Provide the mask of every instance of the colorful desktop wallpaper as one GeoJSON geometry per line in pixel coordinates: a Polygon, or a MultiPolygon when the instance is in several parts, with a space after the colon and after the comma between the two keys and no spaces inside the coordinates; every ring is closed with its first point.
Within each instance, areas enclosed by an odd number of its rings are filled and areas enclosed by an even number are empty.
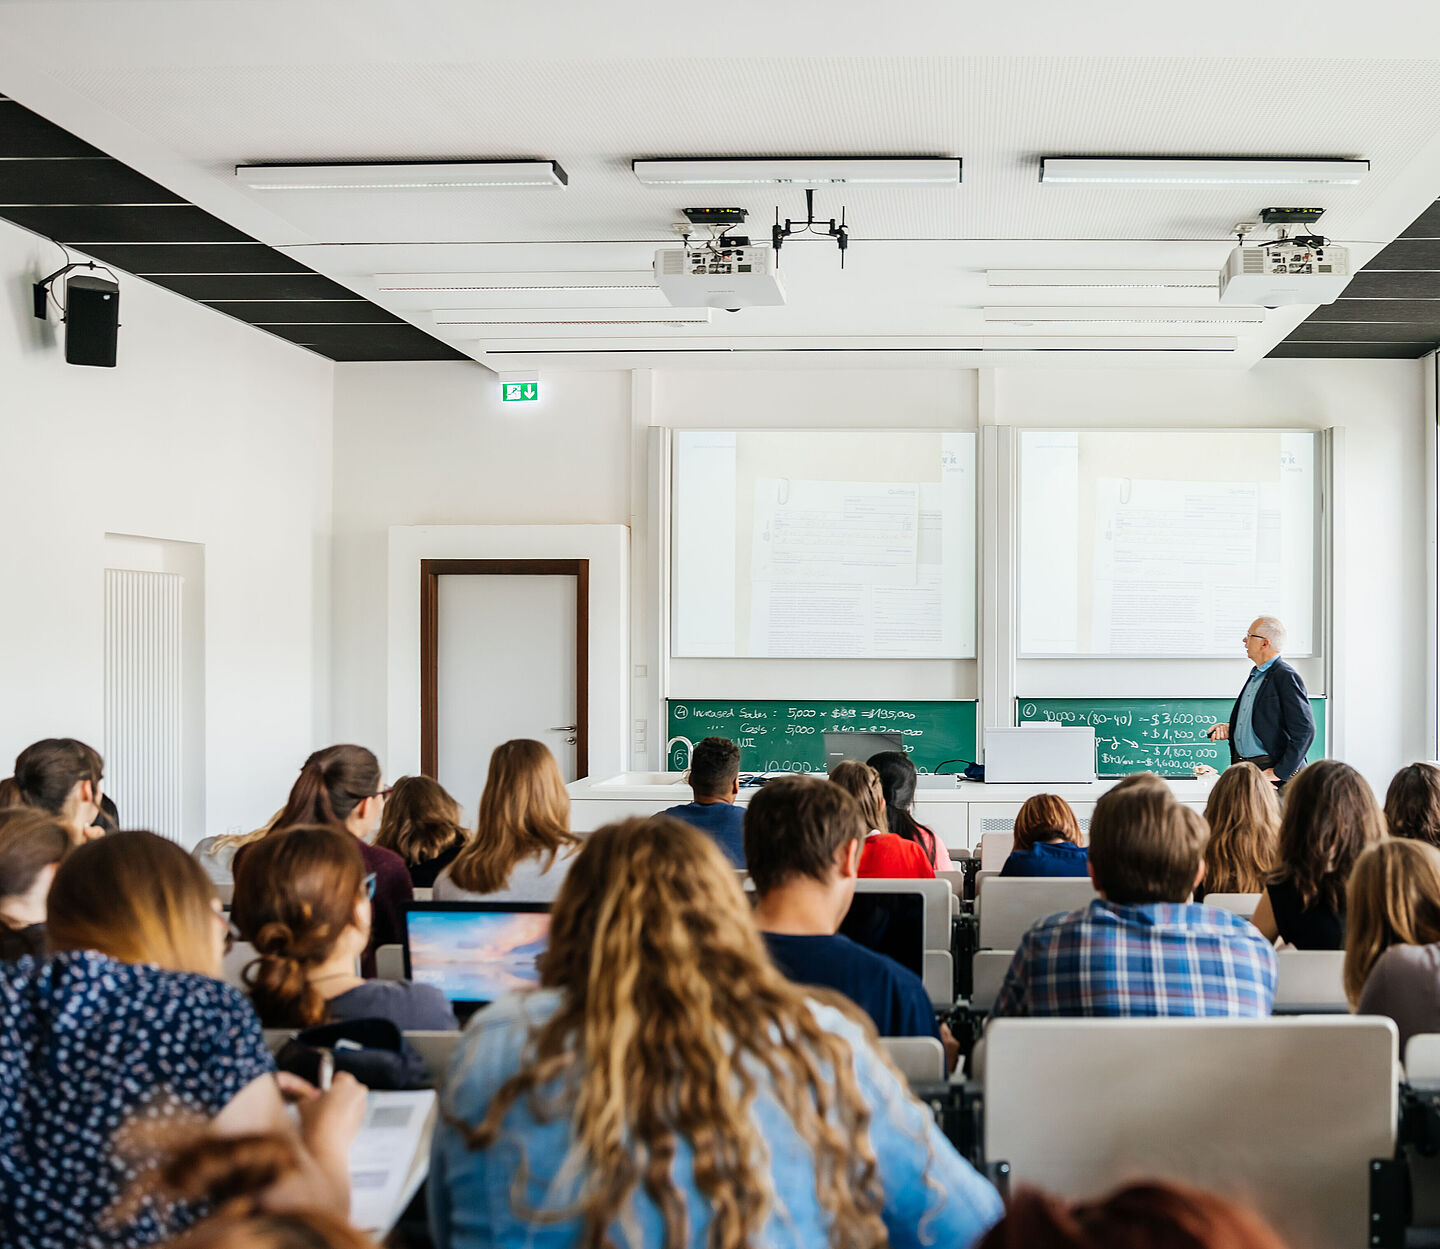
{"type": "Polygon", "coordinates": [[[510,991],[535,984],[538,978],[536,960],[546,947],[550,923],[549,913],[528,913],[411,912],[407,919],[413,981],[439,987],[452,1002],[488,1002],[510,991]]]}

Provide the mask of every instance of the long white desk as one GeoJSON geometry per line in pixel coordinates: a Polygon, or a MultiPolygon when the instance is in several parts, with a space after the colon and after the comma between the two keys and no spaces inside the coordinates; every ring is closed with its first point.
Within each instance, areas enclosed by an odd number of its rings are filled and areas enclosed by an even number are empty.
{"type": "MultiPolygon", "coordinates": [[[[1054,793],[1067,800],[1085,830],[1097,799],[1121,778],[1108,778],[1087,784],[990,784],[962,781],[944,789],[926,787],[940,778],[922,777],[914,808],[915,819],[937,832],[948,848],[971,849],[979,844],[982,833],[1008,831],[1025,800],[1036,793],[1054,793]]],[[[606,777],[583,778],[569,784],[572,830],[582,834],[631,815],[649,815],[691,801],[692,795],[682,773],[632,772],[606,777]]],[[[1167,782],[1181,802],[1202,811],[1213,782],[1213,778],[1167,782]]],[[[743,806],[757,790],[742,787],[738,801],[743,806]]]]}

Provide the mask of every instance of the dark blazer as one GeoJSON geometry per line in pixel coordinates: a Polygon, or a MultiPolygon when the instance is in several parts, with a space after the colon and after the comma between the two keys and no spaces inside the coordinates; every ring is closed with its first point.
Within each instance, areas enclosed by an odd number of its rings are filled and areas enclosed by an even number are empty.
{"type": "MultiPolygon", "coordinates": [[[[1303,766],[1316,732],[1305,685],[1299,674],[1281,658],[1277,658],[1265,674],[1256,695],[1252,712],[1252,729],[1273,762],[1273,769],[1279,781],[1286,781],[1303,766]]],[[[1239,705],[1238,695],[1229,719],[1231,762],[1241,759],[1234,744],[1239,705]]]]}

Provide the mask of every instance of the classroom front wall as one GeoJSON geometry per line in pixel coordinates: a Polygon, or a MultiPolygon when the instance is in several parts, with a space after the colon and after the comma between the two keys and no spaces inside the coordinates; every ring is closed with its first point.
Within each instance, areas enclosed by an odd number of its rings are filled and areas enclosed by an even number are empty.
{"type": "MultiPolygon", "coordinates": [[[[923,370],[888,369],[545,372],[541,405],[518,412],[499,403],[494,375],[465,363],[339,365],[336,370],[334,441],[333,720],[336,737],[380,744],[386,740],[388,714],[384,672],[397,661],[386,625],[387,533],[399,525],[630,525],[630,655],[614,656],[615,674],[629,689],[626,741],[607,744],[633,767],[653,766],[664,740],[653,711],[664,692],[654,647],[659,624],[643,546],[650,525],[646,451],[651,427],[974,428],[983,425],[1139,428],[1338,427],[1345,452],[1336,487],[1344,519],[1336,559],[1343,576],[1335,607],[1337,648],[1332,706],[1343,723],[1343,754],[1380,787],[1403,761],[1427,756],[1427,657],[1432,644],[1426,604],[1426,365],[1418,361],[1263,361],[1248,371],[1206,368],[923,370]]],[[[787,665],[769,660],[763,669],[736,668],[735,696],[793,697],[787,665]]],[[[825,661],[827,679],[848,684],[862,672],[840,661],[825,661]]],[[[897,661],[896,686],[931,679],[910,661],[897,661]]],[[[869,660],[862,671],[866,687],[883,677],[869,660]]],[[[1244,679],[1244,658],[1237,655],[1235,686],[1244,679]]]]}

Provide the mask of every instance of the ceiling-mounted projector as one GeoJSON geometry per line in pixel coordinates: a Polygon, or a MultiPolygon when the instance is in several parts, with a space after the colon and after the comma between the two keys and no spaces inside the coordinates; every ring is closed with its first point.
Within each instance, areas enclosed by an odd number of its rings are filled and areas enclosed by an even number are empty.
{"type": "Polygon", "coordinates": [[[1347,249],[1312,236],[1306,238],[1283,240],[1256,246],[1239,246],[1233,250],[1219,276],[1219,301],[1226,304],[1256,305],[1269,308],[1293,305],[1313,305],[1328,304],[1338,298],[1352,277],[1347,249]]]}
{"type": "Polygon", "coordinates": [[[708,244],[656,250],[654,261],[654,272],[658,286],[669,302],[676,307],[711,307],[735,311],[745,307],[782,305],[786,302],[784,290],[776,271],[776,254],[771,246],[727,245],[722,238],[708,244]]]}

